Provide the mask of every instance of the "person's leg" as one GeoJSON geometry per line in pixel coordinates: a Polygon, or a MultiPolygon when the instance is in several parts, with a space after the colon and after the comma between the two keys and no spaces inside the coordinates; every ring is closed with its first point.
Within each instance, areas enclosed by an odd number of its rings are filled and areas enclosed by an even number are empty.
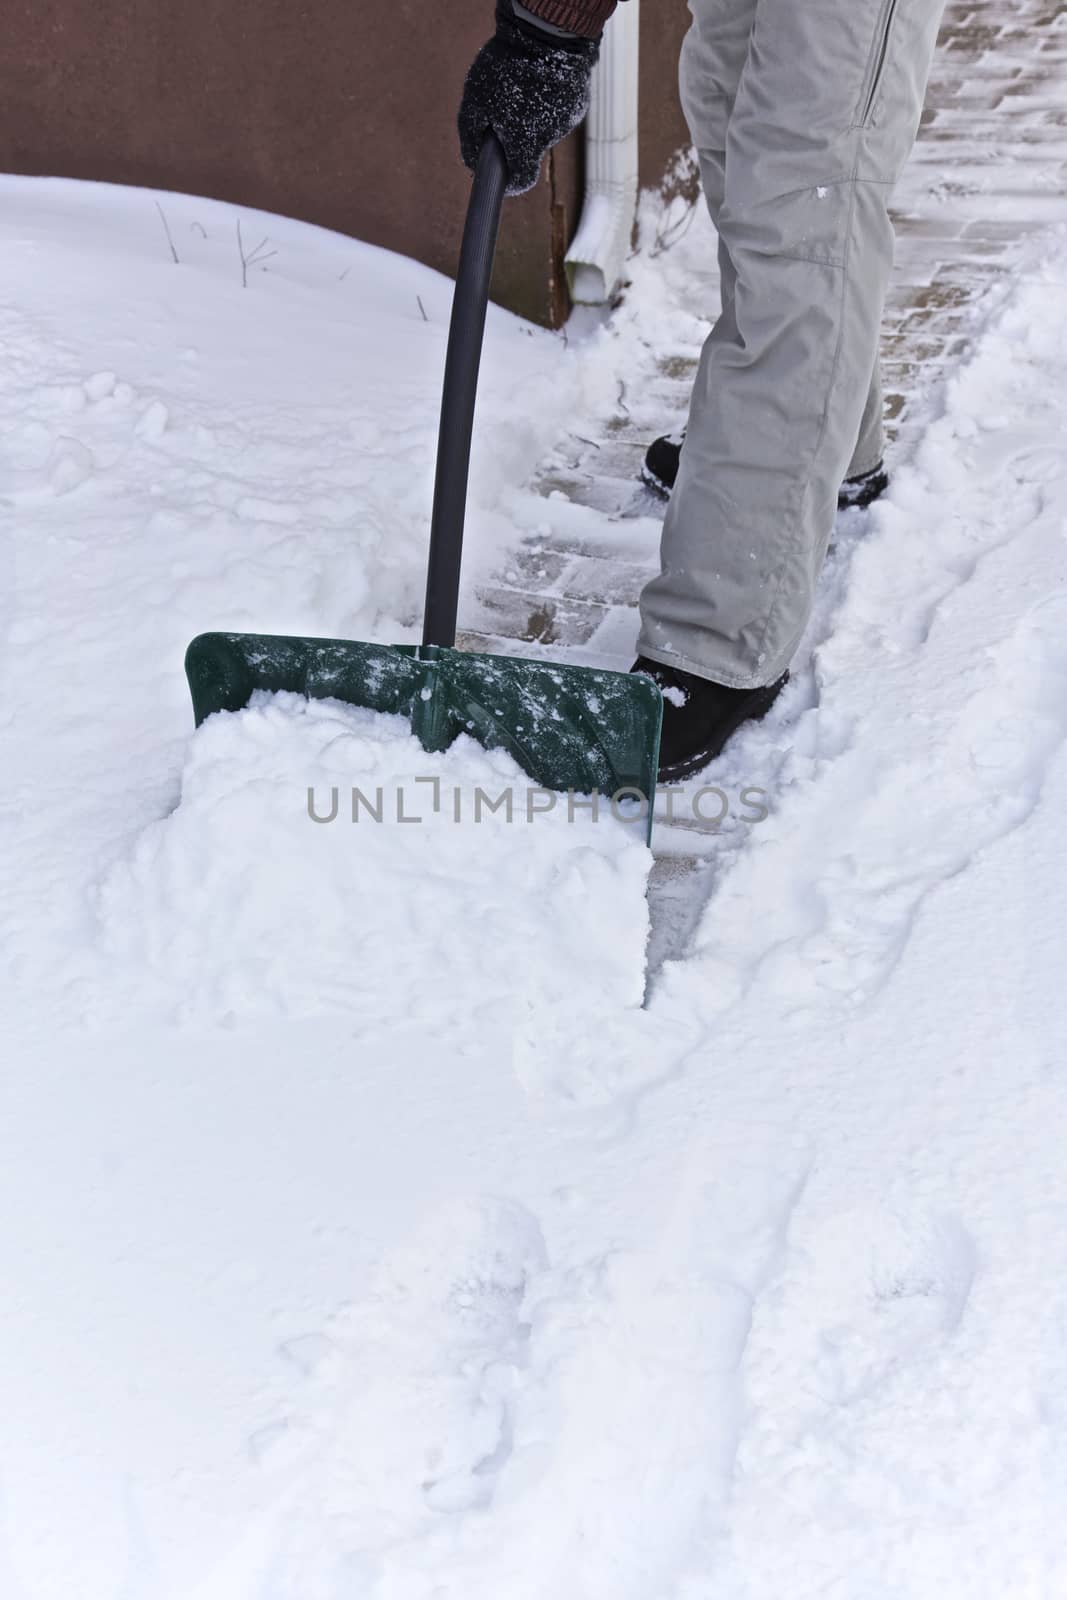
{"type": "MultiPolygon", "coordinates": [[[[747,56],[758,0],[715,0],[695,7],[692,25],[683,42],[679,71],[681,98],[698,158],[705,201],[717,231],[724,197],[727,130],[747,56]]],[[[880,465],[884,448],[882,391],[879,364],[876,360],[859,436],[847,478],[860,478],[880,465]]],[[[722,309],[732,305],[736,271],[720,235],[719,252],[722,309]]],[[[676,472],[677,440],[669,437],[664,441],[668,446],[665,476],[659,481],[650,450],[651,481],[666,495],[673,488],[676,472]]]]}
{"type": "MultiPolygon", "coordinates": [[[[810,614],[813,591],[833,524],[838,488],[853,458],[876,359],[880,319],[893,250],[887,207],[889,190],[914,141],[943,0],[757,0],[742,73],[727,120],[718,227],[730,270],[722,314],[707,342],[694,390],[689,432],[663,535],[662,572],[642,595],[641,656],[733,687],[746,688],[775,681],[787,666],[810,614]]],[[[701,153],[717,149],[724,99],[711,76],[705,134],[696,95],[687,105],[701,153]]],[[[708,27],[716,28],[725,0],[691,0],[698,46],[687,45],[687,73],[708,27]]]]}
{"type": "MultiPolygon", "coordinates": [[[[716,4],[704,7],[684,40],[680,65],[680,88],[687,119],[696,146],[704,198],[717,233],[725,188],[726,133],[747,55],[758,0],[717,0],[716,4]]],[[[880,356],[875,361],[856,446],[845,479],[861,478],[881,465],[884,452],[883,397],[880,356]]],[[[721,295],[720,312],[732,309],[736,279],[732,259],[720,233],[718,244],[721,295]]]]}
{"type": "Polygon", "coordinates": [[[876,354],[873,372],[861,420],[859,433],[846,474],[846,484],[851,480],[862,479],[877,469],[883,461],[885,445],[884,426],[884,411],[880,356],[876,354]]]}
{"type": "Polygon", "coordinates": [[[722,312],[732,305],[735,281],[734,266],[722,238],[719,220],[724,199],[727,133],[748,52],[759,0],[691,0],[692,24],[683,42],[679,70],[679,84],[682,104],[699,161],[704,198],[719,236],[719,254],[722,312]]]}

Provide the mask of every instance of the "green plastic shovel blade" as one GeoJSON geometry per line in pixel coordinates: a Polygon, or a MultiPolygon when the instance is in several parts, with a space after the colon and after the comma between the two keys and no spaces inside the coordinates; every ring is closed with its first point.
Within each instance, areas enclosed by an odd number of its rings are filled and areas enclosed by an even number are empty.
{"type": "Polygon", "coordinates": [[[516,658],[465,652],[438,646],[393,646],[312,638],[211,632],[193,639],[185,659],[197,726],[214,712],[242,710],[256,691],[296,693],[313,699],[332,698],[375,712],[406,716],[424,749],[442,752],[463,732],[486,748],[506,750],[537,786],[553,791],[616,796],[625,790],[646,801],[650,834],[658,761],[663,698],[657,685],[645,676],[516,658]]]}

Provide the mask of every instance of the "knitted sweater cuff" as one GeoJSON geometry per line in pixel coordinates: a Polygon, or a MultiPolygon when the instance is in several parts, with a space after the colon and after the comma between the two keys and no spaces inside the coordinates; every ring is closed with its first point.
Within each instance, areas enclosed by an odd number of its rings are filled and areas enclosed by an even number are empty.
{"type": "Polygon", "coordinates": [[[537,17],[569,32],[585,37],[594,38],[599,36],[606,22],[615,8],[616,0],[523,0],[524,8],[537,17]]]}

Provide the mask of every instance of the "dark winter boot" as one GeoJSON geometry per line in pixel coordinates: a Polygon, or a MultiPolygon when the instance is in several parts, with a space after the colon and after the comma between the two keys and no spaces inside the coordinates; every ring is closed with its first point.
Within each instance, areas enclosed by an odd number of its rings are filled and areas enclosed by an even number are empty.
{"type": "MultiPolygon", "coordinates": [[[[685,437],[685,430],[679,433],[659,437],[649,447],[641,473],[642,481],[655,492],[664,498],[669,498],[677,477],[681,450],[685,437]]],[[[882,495],[888,487],[889,479],[883,463],[879,462],[874,468],[864,474],[846,479],[839,490],[838,501],[839,510],[867,507],[882,495]]]]}
{"type": "Polygon", "coordinates": [[[664,498],[669,498],[675,483],[679,467],[681,449],[685,438],[685,429],[678,433],[665,435],[658,438],[649,446],[641,472],[641,478],[653,491],[664,498]]]}
{"type": "Polygon", "coordinates": [[[675,783],[700,771],[720,754],[728,740],[744,722],[762,719],[787,682],[788,672],[769,686],[743,690],[727,687],[639,656],[630,671],[646,674],[656,682],[665,696],[658,776],[660,783],[675,783]]]}
{"type": "Polygon", "coordinates": [[[865,508],[881,497],[888,487],[889,479],[884,463],[880,462],[867,473],[847,478],[840,487],[838,495],[838,510],[865,508]]]}

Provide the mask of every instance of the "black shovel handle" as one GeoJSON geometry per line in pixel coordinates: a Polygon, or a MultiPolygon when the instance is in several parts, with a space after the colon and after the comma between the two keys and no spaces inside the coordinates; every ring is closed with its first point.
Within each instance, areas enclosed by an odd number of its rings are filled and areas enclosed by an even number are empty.
{"type": "Polygon", "coordinates": [[[445,369],[425,604],[423,644],[452,647],[455,643],[463,538],[475,404],[491,278],[507,177],[507,161],[499,141],[491,131],[481,148],[468,209],[455,288],[445,369]]]}

